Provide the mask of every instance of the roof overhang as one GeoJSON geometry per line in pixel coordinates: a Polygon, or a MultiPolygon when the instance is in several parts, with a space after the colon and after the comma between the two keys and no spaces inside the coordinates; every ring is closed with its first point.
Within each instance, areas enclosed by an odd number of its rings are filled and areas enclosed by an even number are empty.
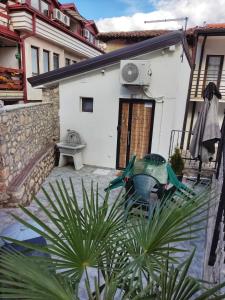
{"type": "Polygon", "coordinates": [[[196,34],[198,35],[217,36],[221,36],[225,35],[225,28],[199,28],[200,29],[196,29],[196,34]]]}
{"type": "Polygon", "coordinates": [[[28,78],[28,80],[33,87],[36,87],[42,85],[48,85],[52,83],[58,82],[67,78],[80,74],[107,66],[111,65],[125,59],[129,59],[133,57],[158,50],[180,43],[183,45],[184,52],[191,67],[191,60],[187,43],[183,32],[179,31],[174,31],[174,32],[150,39],[110,52],[102,55],[97,56],[66,67],[61,68],[33,77],[28,78]]]}

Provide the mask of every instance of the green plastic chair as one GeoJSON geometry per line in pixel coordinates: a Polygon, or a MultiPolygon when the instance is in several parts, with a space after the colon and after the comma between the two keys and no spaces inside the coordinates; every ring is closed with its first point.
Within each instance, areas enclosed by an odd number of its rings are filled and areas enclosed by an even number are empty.
{"type": "Polygon", "coordinates": [[[126,183],[126,178],[129,177],[130,177],[134,163],[136,159],[136,155],[134,155],[130,160],[127,166],[123,171],[121,175],[114,179],[110,182],[108,187],[104,190],[106,191],[114,189],[120,187],[124,187],[126,183]]]}
{"type": "Polygon", "coordinates": [[[172,187],[168,190],[165,191],[165,194],[172,192],[179,196],[180,195],[187,196],[188,198],[196,194],[195,192],[179,180],[178,179],[170,164],[166,162],[165,158],[158,154],[152,153],[154,154],[149,154],[145,155],[143,159],[138,161],[135,169],[134,167],[136,156],[132,157],[127,166],[120,176],[117,177],[111,181],[105,191],[111,190],[120,187],[125,187],[126,183],[126,178],[129,178],[139,174],[144,174],[152,176],[159,180],[158,178],[148,172],[148,165],[154,166],[157,168],[164,165],[164,174],[166,171],[167,183],[172,184],[172,187]]]}
{"type": "Polygon", "coordinates": [[[191,195],[195,195],[195,192],[183,183],[180,181],[178,179],[170,164],[167,164],[168,180],[168,182],[172,184],[176,189],[177,191],[183,193],[181,194],[186,194],[187,196],[191,195]]]}

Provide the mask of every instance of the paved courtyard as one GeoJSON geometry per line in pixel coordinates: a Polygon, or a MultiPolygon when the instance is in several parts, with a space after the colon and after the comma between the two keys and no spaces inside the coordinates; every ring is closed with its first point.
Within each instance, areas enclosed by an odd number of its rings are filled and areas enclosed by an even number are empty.
{"type": "MultiPolygon", "coordinates": [[[[78,171],[74,170],[73,166],[67,166],[61,168],[55,167],[50,174],[43,184],[43,186],[51,195],[51,190],[49,186],[50,182],[54,184],[57,180],[63,179],[68,187],[69,189],[69,178],[72,178],[78,200],[80,200],[80,205],[82,205],[81,201],[82,197],[81,180],[83,180],[88,192],[90,189],[92,180],[94,184],[99,184],[99,190],[100,194],[104,195],[104,189],[108,184],[111,179],[115,178],[117,171],[115,170],[103,169],[99,169],[94,167],[86,166],[78,171]]],[[[196,247],[197,249],[193,264],[192,263],[191,274],[198,278],[202,278],[203,263],[204,259],[205,241],[205,232],[202,232],[199,237],[198,241],[188,241],[182,244],[179,244],[179,246],[190,250],[196,247]]],[[[10,214],[11,213],[15,214],[26,219],[28,219],[19,208],[15,208],[7,209],[0,209],[0,232],[9,225],[14,223],[15,221],[10,214]]],[[[29,210],[39,217],[47,223],[48,223],[48,219],[40,210],[37,206],[34,200],[29,207],[29,210]]],[[[37,198],[48,208],[48,203],[45,196],[42,191],[38,191],[37,198]]],[[[111,192],[110,198],[111,202],[117,195],[120,189],[116,189],[111,192]]]]}
{"type": "MultiPolygon", "coordinates": [[[[100,194],[104,194],[104,188],[107,187],[111,179],[115,178],[117,171],[109,169],[101,169],[93,167],[86,166],[78,171],[74,170],[73,166],[60,167],[55,167],[47,178],[44,182],[42,186],[51,194],[51,189],[49,183],[55,184],[56,180],[60,181],[62,178],[69,189],[69,179],[72,178],[78,201],[79,199],[81,206],[82,194],[82,186],[81,182],[83,181],[87,191],[90,191],[91,185],[92,180],[95,186],[98,182],[99,190],[100,194]]],[[[18,216],[22,216],[26,219],[27,218],[19,208],[4,208],[0,210],[0,232],[5,228],[16,221],[14,219],[10,214],[12,213],[18,216]]],[[[42,214],[40,210],[35,201],[33,201],[29,207],[29,210],[37,215],[47,222],[46,216],[42,214]]],[[[41,189],[37,194],[37,198],[47,207],[48,203],[44,194],[41,189]]],[[[118,194],[118,189],[111,192],[111,199],[118,194]]]]}

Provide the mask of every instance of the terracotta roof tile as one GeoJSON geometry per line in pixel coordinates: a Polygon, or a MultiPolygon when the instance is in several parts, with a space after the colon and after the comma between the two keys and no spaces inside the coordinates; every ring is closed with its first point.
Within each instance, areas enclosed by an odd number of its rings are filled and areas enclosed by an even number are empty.
{"type": "Polygon", "coordinates": [[[205,28],[210,29],[219,29],[217,28],[225,29],[225,23],[213,23],[211,24],[207,24],[205,27],[205,28]]]}
{"type": "Polygon", "coordinates": [[[171,30],[168,30],[162,29],[160,30],[150,30],[134,31],[130,31],[112,32],[102,32],[98,34],[98,38],[104,41],[106,41],[112,39],[116,39],[125,38],[129,39],[146,38],[151,38],[162,35],[163,34],[171,32],[171,30]]]}
{"type": "MultiPolygon", "coordinates": [[[[106,42],[109,40],[116,39],[130,39],[128,40],[136,39],[143,40],[141,39],[151,38],[162,35],[163,34],[171,32],[171,30],[161,29],[157,30],[149,30],[131,31],[111,32],[102,32],[98,34],[98,38],[103,41],[106,42]]],[[[197,30],[206,31],[212,29],[225,29],[225,23],[213,23],[211,24],[207,24],[204,26],[197,26],[189,28],[186,31],[186,35],[187,37],[191,37],[194,33],[197,30]]]]}

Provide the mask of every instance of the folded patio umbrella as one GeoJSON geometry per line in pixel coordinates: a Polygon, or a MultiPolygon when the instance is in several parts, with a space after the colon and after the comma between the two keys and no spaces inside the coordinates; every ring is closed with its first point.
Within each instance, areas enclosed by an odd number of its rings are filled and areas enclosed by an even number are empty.
{"type": "Polygon", "coordinates": [[[207,86],[204,92],[204,102],[194,127],[193,134],[189,150],[193,158],[198,159],[203,162],[208,162],[212,159],[215,152],[215,143],[219,141],[221,137],[219,122],[218,117],[218,102],[221,97],[221,95],[216,86],[212,81],[207,86]]]}

